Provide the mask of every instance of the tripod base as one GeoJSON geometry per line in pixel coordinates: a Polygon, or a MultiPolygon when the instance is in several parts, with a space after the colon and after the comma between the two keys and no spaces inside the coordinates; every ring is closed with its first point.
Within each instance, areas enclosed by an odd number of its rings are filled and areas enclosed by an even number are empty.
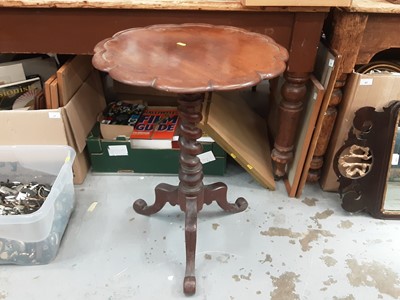
{"type": "Polygon", "coordinates": [[[215,201],[224,210],[231,213],[235,213],[243,211],[248,207],[247,201],[241,197],[237,199],[235,203],[229,203],[227,200],[227,187],[222,181],[208,185],[204,185],[195,195],[184,193],[180,187],[162,183],[156,186],[155,191],[155,200],[154,204],[149,206],[144,200],[139,199],[134,202],[133,207],[137,213],[148,216],[158,212],[164,207],[166,203],[170,203],[172,206],[179,205],[181,210],[185,212],[185,233],[186,255],[186,270],[183,285],[184,293],[189,295],[194,294],[196,289],[195,266],[196,239],[197,237],[197,214],[202,208],[203,204],[210,204],[215,201]]]}

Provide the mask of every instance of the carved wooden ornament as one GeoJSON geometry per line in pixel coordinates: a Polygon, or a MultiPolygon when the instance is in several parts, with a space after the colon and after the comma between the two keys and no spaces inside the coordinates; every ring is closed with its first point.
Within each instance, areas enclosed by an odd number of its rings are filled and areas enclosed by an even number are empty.
{"type": "Polygon", "coordinates": [[[396,138],[400,107],[400,101],[393,101],[389,106],[384,108],[382,112],[378,112],[372,107],[363,107],[356,111],[353,123],[353,128],[350,129],[347,139],[342,147],[336,153],[333,167],[340,183],[339,190],[342,201],[342,206],[346,211],[355,212],[366,211],[376,218],[400,218],[400,211],[392,211],[384,209],[384,205],[388,175],[391,165],[394,140],[396,138]]]}

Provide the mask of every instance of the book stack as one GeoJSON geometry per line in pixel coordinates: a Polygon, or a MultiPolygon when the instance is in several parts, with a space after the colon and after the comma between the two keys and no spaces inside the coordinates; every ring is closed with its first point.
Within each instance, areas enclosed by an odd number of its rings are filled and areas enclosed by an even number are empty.
{"type": "Polygon", "coordinates": [[[44,100],[41,80],[39,76],[26,77],[23,67],[21,63],[9,65],[0,66],[0,110],[12,110],[23,109],[28,110],[40,106],[40,102],[44,100]]]}
{"type": "Polygon", "coordinates": [[[168,149],[179,148],[177,140],[174,136],[176,137],[179,120],[178,112],[176,107],[154,106],[156,107],[148,107],[138,119],[130,136],[131,148],[154,149],[168,149]]]}
{"type": "MultiPolygon", "coordinates": [[[[173,106],[147,106],[143,100],[125,100],[109,103],[100,120],[100,129],[103,139],[110,140],[129,140],[132,149],[179,149],[179,117],[177,107],[173,106]]],[[[212,143],[215,141],[203,131],[203,135],[197,141],[203,143],[212,143]]]]}

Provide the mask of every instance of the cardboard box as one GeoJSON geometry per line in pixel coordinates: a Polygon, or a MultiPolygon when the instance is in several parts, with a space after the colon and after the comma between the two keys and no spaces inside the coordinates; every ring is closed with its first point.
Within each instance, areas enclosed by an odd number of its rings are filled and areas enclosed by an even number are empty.
{"type": "MultiPolygon", "coordinates": [[[[110,140],[102,139],[100,134],[99,125],[97,123],[88,136],[86,140],[92,167],[92,172],[107,173],[142,173],[165,174],[177,174],[179,169],[179,149],[132,149],[129,139],[120,137],[115,140],[110,140]]],[[[226,161],[227,155],[225,151],[215,143],[203,143],[203,153],[208,155],[212,154],[216,159],[203,164],[203,173],[209,175],[224,175],[226,168],[226,161]]]]}
{"type": "Polygon", "coordinates": [[[11,110],[9,111],[0,111],[0,144],[3,145],[71,145],[75,150],[77,155],[73,165],[74,181],[75,184],[81,184],[85,178],[90,166],[86,149],[86,138],[95,123],[96,123],[98,114],[105,109],[105,103],[99,72],[93,69],[88,78],[86,78],[65,106],[57,109],[32,110],[28,111],[11,110]]]}
{"type": "MultiPolygon", "coordinates": [[[[133,126],[129,125],[121,125],[111,124],[101,123],[104,119],[103,113],[101,113],[98,118],[98,120],[100,123],[100,131],[102,138],[109,140],[112,140],[117,138],[118,137],[124,137],[129,138],[133,130],[133,126]]],[[[120,101],[129,104],[138,104],[145,105],[145,101],[139,99],[137,100],[122,100],[120,101]]]]}
{"type": "Polygon", "coordinates": [[[400,73],[384,74],[366,74],[352,73],[347,81],[346,90],[342,102],[340,106],[336,122],[324,160],[324,164],[321,176],[320,183],[323,190],[335,192],[338,191],[339,184],[335,173],[333,169],[334,157],[336,153],[346,140],[354,118],[354,114],[360,107],[369,106],[375,107],[377,111],[381,111],[384,106],[388,105],[390,101],[400,99],[400,73]]]}

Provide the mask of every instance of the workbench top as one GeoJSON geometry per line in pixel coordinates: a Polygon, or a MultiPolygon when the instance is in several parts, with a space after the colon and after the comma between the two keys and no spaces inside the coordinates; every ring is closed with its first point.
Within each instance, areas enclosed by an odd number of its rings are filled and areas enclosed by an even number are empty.
{"type": "Polygon", "coordinates": [[[396,14],[400,13],[400,4],[395,4],[390,2],[386,0],[353,0],[352,5],[348,8],[345,9],[352,12],[380,13],[392,14],[396,14]]]}
{"type": "Polygon", "coordinates": [[[275,6],[267,7],[263,6],[249,7],[243,5],[240,0],[209,0],[205,1],[197,0],[88,0],[84,1],[74,0],[6,0],[0,2],[0,7],[50,8],[89,8],[112,9],[142,9],[185,10],[210,10],[243,11],[304,11],[319,12],[328,11],[330,7],[312,7],[290,6],[275,6]]]}

